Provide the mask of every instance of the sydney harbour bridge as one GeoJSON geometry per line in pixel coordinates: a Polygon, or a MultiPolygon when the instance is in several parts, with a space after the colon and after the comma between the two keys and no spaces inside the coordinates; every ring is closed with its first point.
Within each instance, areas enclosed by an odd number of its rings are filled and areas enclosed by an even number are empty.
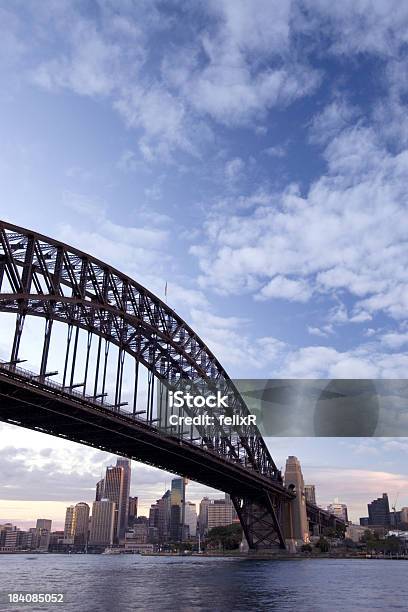
{"type": "MultiPolygon", "coordinates": [[[[0,221],[0,310],[1,314],[0,420],[12,424],[74,441],[160,468],[228,493],[231,497],[250,549],[285,548],[287,540],[293,537],[293,507],[301,492],[287,487],[256,425],[237,427],[218,424],[212,427],[168,425],[172,409],[166,397],[168,390],[181,388],[188,383],[193,390],[216,389],[231,399],[224,411],[231,415],[248,416],[248,408],[227,373],[207,346],[180,316],[165,303],[131,278],[92,256],[58,241],[29,230],[0,221]]],[[[342,522],[313,504],[307,503],[309,524],[334,527],[342,522]]],[[[184,412],[194,417],[198,410],[183,407],[184,412]]]]}

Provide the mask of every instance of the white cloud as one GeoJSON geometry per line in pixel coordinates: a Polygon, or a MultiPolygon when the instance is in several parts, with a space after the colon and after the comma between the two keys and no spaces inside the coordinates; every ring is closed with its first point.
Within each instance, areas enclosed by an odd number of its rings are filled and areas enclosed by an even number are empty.
{"type": "Polygon", "coordinates": [[[295,280],[279,275],[277,275],[266,284],[255,297],[256,299],[263,300],[274,298],[277,299],[286,299],[290,301],[307,302],[313,292],[306,282],[299,280],[295,280]]]}
{"type": "Polygon", "coordinates": [[[405,317],[408,306],[408,273],[404,262],[408,256],[408,218],[406,212],[408,189],[405,178],[408,165],[408,150],[393,155],[386,151],[372,129],[357,126],[345,129],[331,140],[324,152],[328,166],[328,171],[312,184],[308,192],[303,196],[295,185],[291,185],[282,192],[266,192],[251,201],[251,215],[244,213],[250,199],[229,198],[225,203],[217,203],[210,212],[205,226],[207,241],[191,251],[198,256],[202,272],[200,282],[203,287],[211,287],[220,293],[233,294],[248,292],[264,298],[286,297],[305,301],[317,292],[332,294],[347,292],[355,299],[349,315],[344,306],[329,317],[331,322],[367,322],[375,312],[382,310],[396,318],[405,317]]]}

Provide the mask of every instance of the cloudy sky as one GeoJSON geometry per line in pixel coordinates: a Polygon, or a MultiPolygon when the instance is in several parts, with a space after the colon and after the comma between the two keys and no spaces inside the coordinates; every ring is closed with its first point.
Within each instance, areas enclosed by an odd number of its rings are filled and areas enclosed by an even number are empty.
{"type": "MultiPolygon", "coordinates": [[[[390,0],[287,0],[145,1],[93,0],[79,2],[14,0],[0,6],[1,147],[0,152],[0,217],[71,243],[113,264],[161,296],[168,282],[168,301],[204,338],[231,375],[238,377],[404,378],[407,366],[408,246],[408,157],[407,72],[408,3],[390,0]]],[[[67,502],[92,499],[94,482],[112,458],[83,447],[3,425],[0,430],[1,486],[0,518],[25,521],[44,513],[57,519],[67,502]]],[[[322,503],[337,497],[351,506],[355,517],[365,514],[365,503],[387,491],[408,506],[407,439],[331,440],[270,439],[270,450],[280,466],[291,452],[301,459],[307,481],[317,483],[322,503]]],[[[162,493],[168,475],[135,464],[134,489],[147,504],[162,493]]],[[[199,499],[203,489],[191,484],[191,499],[199,499]]]]}

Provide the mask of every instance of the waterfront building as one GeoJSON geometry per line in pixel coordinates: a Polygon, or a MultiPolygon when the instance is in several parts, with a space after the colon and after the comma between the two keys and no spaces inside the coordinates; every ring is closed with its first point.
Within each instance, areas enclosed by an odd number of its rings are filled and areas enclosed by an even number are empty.
{"type": "Polygon", "coordinates": [[[224,499],[217,499],[211,501],[207,508],[208,516],[207,526],[208,530],[210,530],[215,527],[226,526],[233,524],[233,508],[231,503],[224,499]]]}
{"type": "Polygon", "coordinates": [[[97,482],[96,486],[96,490],[95,501],[100,501],[103,497],[104,499],[104,485],[105,481],[103,477],[101,480],[97,482]]]}
{"type": "Polygon", "coordinates": [[[389,526],[391,523],[390,517],[389,502],[387,493],[383,493],[382,497],[374,500],[368,505],[368,511],[369,525],[382,526],[389,526]]]}
{"type": "Polygon", "coordinates": [[[84,502],[80,502],[75,505],[74,512],[74,532],[73,530],[74,545],[78,547],[82,547],[86,546],[88,539],[89,522],[90,508],[88,504],[84,502]]]}
{"type": "Polygon", "coordinates": [[[109,546],[113,545],[115,521],[115,502],[105,498],[93,503],[89,542],[90,545],[99,546],[109,546]]]}
{"type": "Polygon", "coordinates": [[[208,508],[211,502],[210,498],[205,497],[200,501],[199,512],[199,517],[198,519],[199,529],[201,536],[204,536],[208,529],[208,508]]]}
{"type": "Polygon", "coordinates": [[[363,536],[367,530],[366,526],[352,524],[348,524],[346,529],[345,536],[347,538],[352,540],[352,541],[357,543],[360,542],[363,536]]]}
{"type": "Polygon", "coordinates": [[[138,497],[129,497],[128,504],[128,527],[132,527],[137,517],[138,503],[138,497]]]}
{"type": "Polygon", "coordinates": [[[68,507],[67,506],[66,511],[64,529],[64,544],[71,545],[74,543],[74,519],[75,507],[72,505],[68,507]]]}
{"type": "Polygon", "coordinates": [[[197,518],[196,505],[190,501],[186,501],[185,508],[185,525],[189,528],[189,537],[196,537],[197,529],[197,518]]]}
{"type": "Polygon", "coordinates": [[[52,520],[50,519],[37,519],[36,524],[36,529],[46,529],[51,532],[52,522],[52,520]]]}
{"type": "Polygon", "coordinates": [[[338,502],[338,500],[335,500],[335,502],[328,505],[326,510],[332,514],[333,514],[341,519],[347,523],[348,521],[348,513],[347,506],[344,504],[338,502]]]}
{"type": "Polygon", "coordinates": [[[170,539],[175,542],[183,541],[186,535],[185,531],[185,498],[187,479],[183,478],[176,478],[171,481],[171,492],[170,529],[170,539]]]}
{"type": "Polygon", "coordinates": [[[125,532],[128,526],[129,504],[129,498],[131,478],[131,463],[129,459],[125,458],[118,458],[116,463],[117,467],[123,468],[122,477],[121,497],[119,505],[118,516],[118,537],[119,541],[125,540],[124,539],[125,532]]]}
{"type": "Polygon", "coordinates": [[[311,485],[305,484],[304,487],[305,497],[306,501],[311,503],[315,505],[317,505],[316,500],[316,496],[315,485],[311,485]]]}
{"type": "Polygon", "coordinates": [[[103,491],[104,499],[108,499],[115,504],[114,529],[114,543],[119,543],[120,523],[120,517],[122,516],[121,505],[123,499],[124,477],[124,471],[123,467],[117,466],[110,466],[106,468],[106,472],[104,480],[104,487],[103,491]]]}

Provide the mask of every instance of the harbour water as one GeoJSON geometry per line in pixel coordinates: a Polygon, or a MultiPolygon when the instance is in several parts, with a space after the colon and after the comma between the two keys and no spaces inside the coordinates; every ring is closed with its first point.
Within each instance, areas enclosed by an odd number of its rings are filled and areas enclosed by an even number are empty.
{"type": "Polygon", "coordinates": [[[297,612],[397,610],[408,610],[408,561],[391,560],[341,559],[251,560],[236,558],[182,557],[154,557],[134,555],[20,555],[0,555],[0,610],[63,610],[81,612],[128,612],[136,610],[162,611],[246,611],[293,610],[297,612]],[[7,594],[16,592],[35,593],[64,593],[64,603],[43,605],[14,603],[9,605],[7,594]]]}

